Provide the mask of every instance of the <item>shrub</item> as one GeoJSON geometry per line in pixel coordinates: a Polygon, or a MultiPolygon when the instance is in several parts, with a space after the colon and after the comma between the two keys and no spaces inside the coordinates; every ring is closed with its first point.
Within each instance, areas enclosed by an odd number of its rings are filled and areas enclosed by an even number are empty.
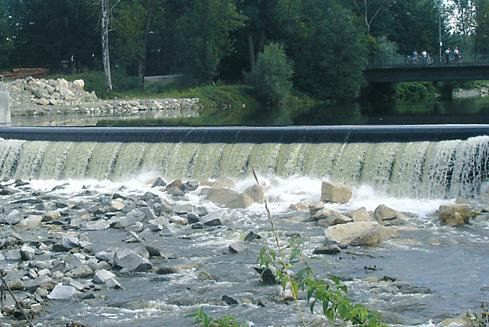
{"type": "Polygon", "coordinates": [[[265,47],[264,51],[258,55],[255,71],[249,73],[245,73],[245,79],[247,83],[253,87],[258,97],[267,103],[268,106],[275,107],[283,105],[289,95],[292,88],[291,78],[293,74],[292,65],[287,59],[283,46],[276,43],[271,43],[265,47]]]}

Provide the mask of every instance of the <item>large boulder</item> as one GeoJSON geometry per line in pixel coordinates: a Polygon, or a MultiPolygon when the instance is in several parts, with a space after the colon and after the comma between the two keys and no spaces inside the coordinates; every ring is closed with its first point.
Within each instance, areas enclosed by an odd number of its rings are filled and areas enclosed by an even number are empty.
{"type": "MultiPolygon", "coordinates": [[[[327,227],[336,225],[345,224],[353,221],[352,220],[351,218],[346,216],[339,212],[334,210],[330,210],[328,215],[324,218],[322,218],[318,219],[320,225],[324,227],[327,227]]],[[[325,210],[324,209],[318,212],[319,213],[320,213],[325,210]]]]}
{"type": "Polygon", "coordinates": [[[264,203],[265,198],[264,194],[264,190],[262,186],[257,184],[255,184],[246,188],[243,194],[246,195],[254,201],[254,202],[259,203],[264,203]]]}
{"type": "Polygon", "coordinates": [[[367,211],[365,207],[360,207],[362,208],[359,208],[350,212],[350,216],[354,223],[355,222],[371,222],[375,221],[372,215],[367,211]]]}
{"type": "Polygon", "coordinates": [[[407,216],[393,209],[382,204],[377,207],[374,212],[374,219],[380,223],[386,225],[404,225],[406,222],[408,218],[407,216]]]}
{"type": "Polygon", "coordinates": [[[36,229],[40,227],[42,220],[42,216],[38,215],[31,215],[26,218],[16,225],[16,228],[22,230],[27,230],[36,229]]]}
{"type": "Polygon", "coordinates": [[[462,225],[468,223],[470,219],[475,217],[478,214],[471,210],[470,206],[463,204],[451,204],[449,205],[440,205],[438,212],[438,216],[442,224],[450,226],[455,226],[462,225]]]}
{"type": "Polygon", "coordinates": [[[352,197],[352,192],[350,188],[344,185],[336,183],[328,182],[323,182],[321,192],[321,201],[325,202],[342,203],[347,203],[352,197]]]}
{"type": "Polygon", "coordinates": [[[240,208],[246,208],[254,203],[253,199],[248,196],[248,195],[237,192],[233,190],[227,189],[217,189],[211,188],[207,195],[207,200],[211,201],[215,203],[231,209],[240,208]]]}
{"type": "Polygon", "coordinates": [[[393,236],[397,233],[375,222],[352,222],[349,223],[332,226],[326,229],[325,233],[327,240],[334,241],[342,245],[361,246],[377,246],[380,242],[393,236]]]}

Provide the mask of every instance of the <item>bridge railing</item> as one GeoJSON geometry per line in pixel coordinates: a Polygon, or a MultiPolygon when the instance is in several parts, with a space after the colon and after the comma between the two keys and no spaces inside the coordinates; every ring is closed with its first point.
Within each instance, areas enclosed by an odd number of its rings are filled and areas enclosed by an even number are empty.
{"type": "Polygon", "coordinates": [[[418,60],[412,60],[409,55],[401,55],[385,57],[373,57],[369,58],[368,65],[369,68],[379,68],[397,66],[429,66],[434,65],[438,66],[443,65],[489,65],[489,53],[461,53],[461,55],[458,59],[451,55],[447,64],[446,55],[442,55],[440,59],[439,55],[434,56],[430,56],[431,60],[427,60],[418,55],[418,60]]]}

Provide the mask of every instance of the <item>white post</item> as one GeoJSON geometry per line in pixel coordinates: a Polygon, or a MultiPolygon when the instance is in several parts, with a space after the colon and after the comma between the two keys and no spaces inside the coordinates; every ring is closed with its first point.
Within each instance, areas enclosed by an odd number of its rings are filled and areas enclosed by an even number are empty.
{"type": "Polygon", "coordinates": [[[0,83],[0,125],[10,124],[11,122],[11,114],[9,104],[9,94],[5,87],[0,83]]]}

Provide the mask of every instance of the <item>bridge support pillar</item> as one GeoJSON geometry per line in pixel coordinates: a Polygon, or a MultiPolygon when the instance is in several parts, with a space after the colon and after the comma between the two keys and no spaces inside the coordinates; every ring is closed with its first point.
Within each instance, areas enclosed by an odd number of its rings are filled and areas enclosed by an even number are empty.
{"type": "Polygon", "coordinates": [[[9,104],[9,94],[7,90],[1,86],[0,87],[0,125],[4,125],[12,123],[11,122],[11,114],[9,104]]]}

